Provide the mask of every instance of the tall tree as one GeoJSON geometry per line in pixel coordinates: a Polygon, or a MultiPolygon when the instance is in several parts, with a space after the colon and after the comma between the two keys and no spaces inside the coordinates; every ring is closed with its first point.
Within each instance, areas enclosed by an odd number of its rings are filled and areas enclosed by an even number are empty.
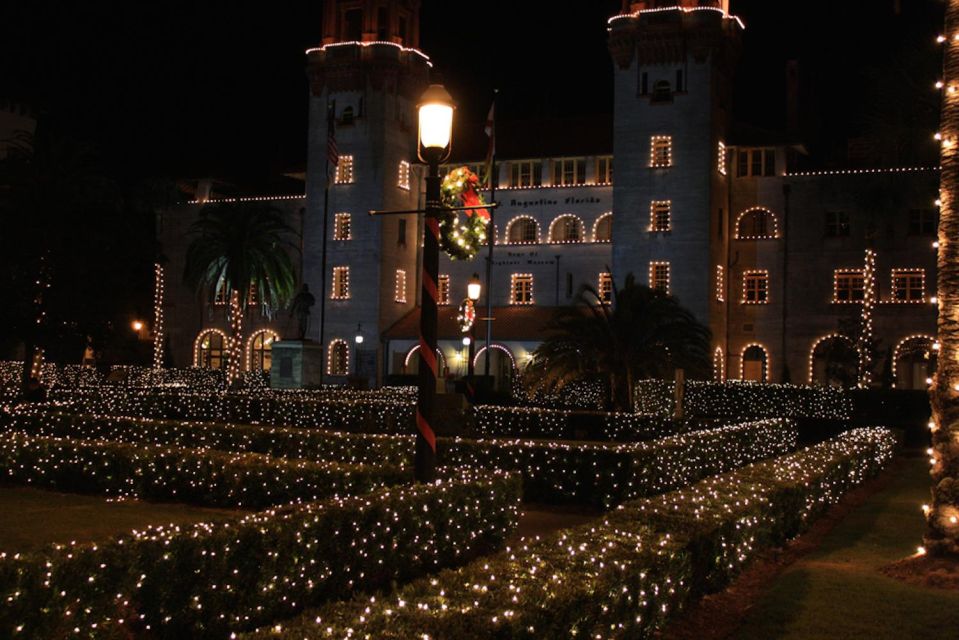
{"type": "Polygon", "coordinates": [[[613,287],[611,301],[605,302],[595,287],[583,286],[577,294],[574,306],[559,309],[546,328],[547,337],[536,350],[524,376],[533,391],[540,390],[554,392],[573,382],[600,381],[608,388],[610,405],[619,410],[633,410],[635,382],[643,378],[664,377],[677,368],[685,369],[691,377],[708,375],[710,331],[674,298],[662,291],[637,284],[633,275],[629,273],[622,288],[613,287]]]}
{"type": "Polygon", "coordinates": [[[296,278],[291,252],[297,249],[291,239],[296,233],[286,222],[281,211],[262,202],[246,203],[223,203],[205,206],[191,228],[191,242],[187,250],[184,280],[212,303],[216,297],[218,289],[222,288],[229,301],[229,312],[232,336],[229,342],[227,380],[233,384],[239,374],[242,355],[243,317],[252,301],[274,310],[284,307],[293,297],[296,278]]]}
{"type": "Polygon", "coordinates": [[[924,541],[925,551],[936,555],[959,554],[959,0],[947,0],[945,15],[944,50],[944,86],[940,126],[941,154],[940,216],[938,234],[938,339],[940,346],[937,369],[930,392],[933,411],[931,465],[932,501],[927,513],[927,529],[924,541]]]}

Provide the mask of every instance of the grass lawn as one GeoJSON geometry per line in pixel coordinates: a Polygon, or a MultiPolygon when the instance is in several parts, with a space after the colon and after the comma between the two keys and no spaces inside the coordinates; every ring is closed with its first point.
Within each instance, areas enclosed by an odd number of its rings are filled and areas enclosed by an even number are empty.
{"type": "Polygon", "coordinates": [[[820,546],[784,571],[754,606],[734,637],[748,640],[777,638],[811,640],[830,639],[908,640],[914,638],[955,638],[959,632],[959,592],[913,586],[882,575],[879,571],[881,567],[911,554],[921,542],[924,526],[919,506],[929,500],[928,464],[924,458],[906,459],[890,484],[852,511],[825,536],[820,546]]]}
{"type": "Polygon", "coordinates": [[[133,500],[109,501],[101,496],[68,494],[25,487],[0,487],[0,552],[25,552],[37,550],[51,543],[88,542],[101,542],[123,533],[149,525],[184,524],[238,517],[245,512],[240,511],[204,508],[178,504],[159,504],[133,500]]]}

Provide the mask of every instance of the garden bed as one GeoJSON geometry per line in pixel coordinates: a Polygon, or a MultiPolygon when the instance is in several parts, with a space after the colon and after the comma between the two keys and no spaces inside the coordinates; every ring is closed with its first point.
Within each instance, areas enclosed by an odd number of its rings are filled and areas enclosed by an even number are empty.
{"type": "Polygon", "coordinates": [[[700,595],[723,586],[762,549],[781,544],[798,533],[845,492],[878,472],[893,456],[896,444],[894,434],[884,429],[857,429],[817,446],[707,480],[684,490],[628,503],[596,525],[584,525],[471,564],[415,582],[389,596],[332,604],[286,623],[248,634],[246,638],[300,638],[320,634],[335,637],[394,639],[425,636],[437,640],[460,638],[629,637],[650,637],[678,609],[700,595]]]}

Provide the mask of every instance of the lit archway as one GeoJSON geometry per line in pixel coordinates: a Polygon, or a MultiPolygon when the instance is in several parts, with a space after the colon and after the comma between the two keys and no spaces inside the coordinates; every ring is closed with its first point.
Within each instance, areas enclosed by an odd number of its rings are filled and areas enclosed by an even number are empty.
{"type": "Polygon", "coordinates": [[[194,343],[194,355],[193,360],[194,366],[198,367],[218,370],[226,368],[227,352],[230,340],[226,333],[219,329],[212,328],[201,331],[194,343]]]}
{"type": "Polygon", "coordinates": [[[474,354],[474,371],[479,375],[491,375],[494,380],[494,385],[498,390],[505,391],[510,389],[515,375],[519,372],[515,357],[507,347],[501,344],[493,343],[490,347],[490,367],[488,373],[486,369],[486,358],[487,346],[481,348],[474,354]]]}
{"type": "Polygon", "coordinates": [[[744,347],[741,353],[740,364],[740,379],[745,381],[768,382],[769,360],[768,352],[765,347],[757,343],[752,343],[744,347]]]}
{"type": "Polygon", "coordinates": [[[254,371],[261,371],[270,372],[272,361],[272,344],[280,339],[280,335],[271,329],[262,329],[253,333],[250,337],[247,343],[246,358],[247,370],[254,371]]]}
{"type": "Polygon", "coordinates": [[[594,223],[592,229],[592,241],[595,243],[608,243],[612,241],[612,226],[613,216],[612,212],[608,212],[601,215],[594,223]]]}
{"type": "Polygon", "coordinates": [[[808,378],[809,384],[816,384],[849,387],[855,386],[858,381],[860,358],[860,353],[854,341],[846,336],[834,333],[820,337],[811,346],[808,357],[808,378]]]}
{"type": "Polygon", "coordinates": [[[779,232],[778,218],[772,211],[764,207],[754,207],[741,212],[735,223],[736,239],[741,240],[756,240],[775,239],[780,237],[779,232]]]}
{"type": "Polygon", "coordinates": [[[343,339],[334,339],[328,344],[326,374],[332,376],[344,376],[348,375],[350,358],[349,351],[349,345],[347,341],[343,339]]]}
{"type": "MultiPolygon", "coordinates": [[[[416,344],[407,353],[404,360],[403,368],[406,373],[415,375],[418,371],[418,353],[422,345],[416,344]],[[411,368],[411,363],[417,363],[416,366],[411,368]],[[414,356],[416,356],[417,360],[414,361],[414,356]]],[[[441,349],[437,348],[436,351],[437,356],[438,374],[439,377],[445,377],[444,373],[447,369],[447,361],[441,349]]]]}
{"type": "Polygon", "coordinates": [[[554,219],[550,224],[548,234],[549,242],[554,244],[559,243],[579,243],[584,241],[585,237],[585,226],[581,218],[573,214],[563,214],[554,219]]]}
{"type": "Polygon", "coordinates": [[[508,244],[537,244],[539,241],[539,226],[537,221],[532,216],[526,215],[520,215],[511,219],[506,225],[504,241],[508,244]]]}
{"type": "Polygon", "coordinates": [[[721,382],[725,381],[726,375],[725,353],[722,347],[716,347],[713,360],[714,374],[714,378],[717,382],[721,382]]]}
{"type": "Polygon", "coordinates": [[[925,389],[927,385],[927,380],[935,370],[938,344],[933,337],[923,334],[913,334],[902,339],[893,349],[891,366],[894,386],[900,389],[925,389]]]}

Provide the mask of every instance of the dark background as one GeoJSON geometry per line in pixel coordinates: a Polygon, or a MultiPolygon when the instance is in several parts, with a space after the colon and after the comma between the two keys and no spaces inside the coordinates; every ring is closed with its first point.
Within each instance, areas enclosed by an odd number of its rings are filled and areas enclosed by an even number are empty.
{"type": "MultiPolygon", "coordinates": [[[[153,261],[163,249],[155,245],[152,220],[165,187],[180,179],[217,177],[250,194],[271,194],[276,176],[305,166],[307,88],[304,50],[320,41],[322,3],[125,2],[9,0],[0,4],[0,103],[28,107],[58,149],[81,146],[93,153],[77,166],[100,186],[95,205],[50,207],[39,217],[13,207],[2,211],[0,258],[0,358],[14,356],[34,316],[30,306],[41,253],[49,253],[54,274],[48,296],[47,355],[55,360],[77,362],[88,335],[117,361],[149,359],[149,344],[131,336],[130,320],[152,318],[153,261]]],[[[788,60],[799,60],[801,84],[801,140],[809,151],[806,166],[829,167],[935,164],[938,94],[933,88],[942,61],[936,40],[945,8],[940,0],[732,0],[732,11],[746,22],[743,54],[736,81],[735,114],[748,130],[783,131],[785,123],[785,67],[788,60]]],[[[496,0],[480,3],[423,0],[421,44],[459,105],[458,118],[480,136],[494,87],[501,89],[497,112],[500,122],[590,116],[607,120],[612,110],[612,63],[606,51],[606,20],[621,10],[619,0],[552,3],[496,0]]]]}
{"type": "MultiPolygon", "coordinates": [[[[0,99],[22,103],[94,145],[106,163],[117,173],[134,176],[225,177],[242,184],[304,165],[307,90],[304,51],[320,39],[321,3],[58,2],[21,0],[4,2],[0,15],[0,99]]],[[[820,164],[842,164],[846,138],[883,127],[902,137],[905,129],[917,130],[922,143],[912,155],[935,160],[935,145],[927,144],[935,127],[936,97],[932,84],[940,59],[934,40],[942,22],[943,3],[933,0],[807,0],[733,0],[732,9],[746,24],[744,51],[737,79],[736,117],[766,128],[783,128],[786,60],[800,60],[805,139],[820,164]]],[[[474,3],[423,0],[421,45],[460,105],[459,117],[482,125],[494,86],[501,89],[499,118],[506,119],[611,113],[612,106],[612,65],[605,47],[607,18],[620,10],[619,0],[551,3],[494,0],[474,3]]]]}

